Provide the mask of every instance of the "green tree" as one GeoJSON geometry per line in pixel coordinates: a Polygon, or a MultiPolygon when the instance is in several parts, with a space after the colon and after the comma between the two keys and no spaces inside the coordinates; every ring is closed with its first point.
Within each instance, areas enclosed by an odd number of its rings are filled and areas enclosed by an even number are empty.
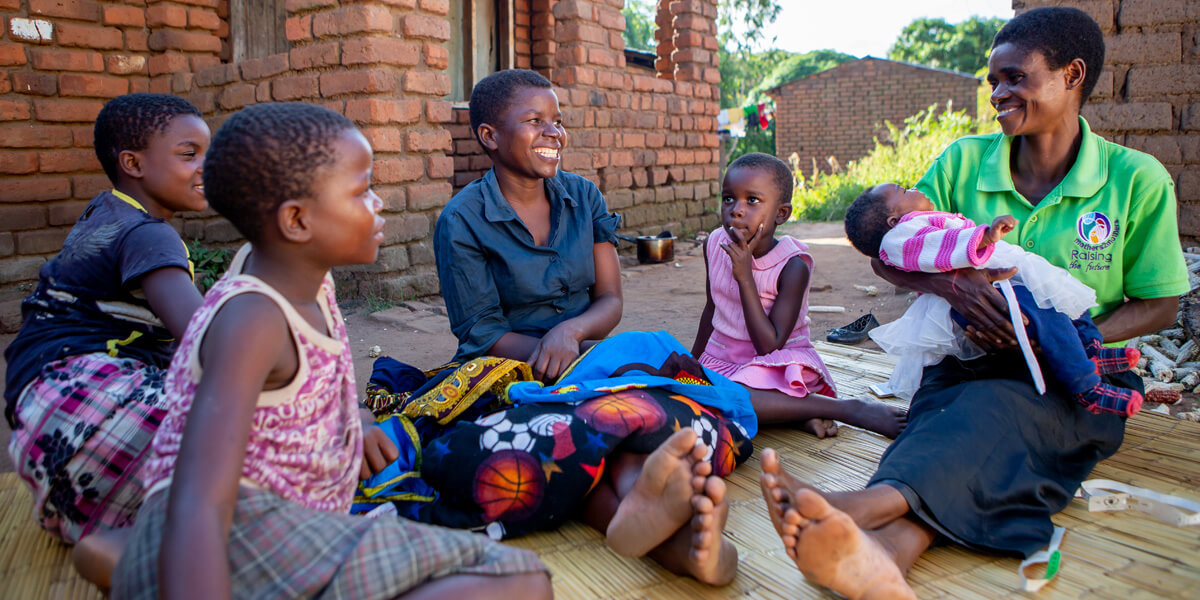
{"type": "Polygon", "coordinates": [[[648,51],[653,51],[657,44],[654,34],[657,28],[656,21],[656,3],[646,0],[626,0],[622,12],[625,18],[626,27],[623,33],[626,48],[635,50],[648,51]]]}
{"type": "Polygon", "coordinates": [[[918,18],[905,27],[888,53],[888,58],[973,74],[986,66],[987,56],[993,38],[1007,20],[1000,18],[985,18],[973,16],[960,23],[952,24],[940,18],[918,18]]]}

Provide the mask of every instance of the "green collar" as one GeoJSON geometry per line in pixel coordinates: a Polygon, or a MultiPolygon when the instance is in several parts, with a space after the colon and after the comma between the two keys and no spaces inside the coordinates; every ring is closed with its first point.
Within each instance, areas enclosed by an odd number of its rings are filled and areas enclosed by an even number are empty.
{"type": "MultiPolygon", "coordinates": [[[[1092,133],[1086,120],[1081,115],[1079,119],[1082,136],[1081,146],[1074,164],[1056,189],[1064,197],[1092,197],[1102,189],[1107,180],[1107,157],[1100,149],[1100,137],[1092,133]]],[[[1016,192],[1011,176],[1010,163],[1013,136],[999,135],[983,155],[977,183],[977,190],[983,192],[1016,192]]]]}

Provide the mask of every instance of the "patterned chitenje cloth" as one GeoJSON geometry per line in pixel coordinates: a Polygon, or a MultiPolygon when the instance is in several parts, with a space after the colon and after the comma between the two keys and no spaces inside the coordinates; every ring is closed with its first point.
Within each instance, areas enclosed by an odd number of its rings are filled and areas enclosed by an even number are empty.
{"type": "MultiPolygon", "coordinates": [[[[641,386],[599,394],[581,401],[511,405],[505,391],[510,383],[531,380],[528,364],[486,356],[437,375],[398,404],[400,410],[380,420],[401,451],[401,459],[359,487],[354,511],[366,511],[383,502],[394,502],[403,516],[457,528],[485,528],[492,537],[511,537],[558,526],[576,512],[589,492],[602,480],[607,456],[617,450],[649,454],[683,426],[695,429],[705,443],[716,474],[724,476],[749,457],[753,447],[743,427],[676,390],[641,386]]],[[[417,370],[388,359],[379,359],[372,381],[378,397],[387,393],[385,371],[398,381],[417,370]]],[[[693,368],[667,370],[680,375],[674,382],[711,387],[698,363],[689,357],[693,368]]]]}
{"type": "Polygon", "coordinates": [[[15,416],[19,426],[12,432],[8,449],[19,475],[31,487],[34,497],[34,518],[49,532],[72,544],[95,530],[129,526],[144,496],[139,471],[150,443],[165,414],[162,397],[164,371],[131,358],[116,358],[100,352],[71,357],[45,365],[40,375],[29,384],[17,400],[15,416]]]}
{"type": "MultiPolygon", "coordinates": [[[[389,516],[373,519],[315,510],[282,499],[272,493],[242,486],[239,493],[228,545],[228,559],[235,598],[339,598],[372,599],[394,598],[423,583],[451,575],[509,575],[547,570],[535,553],[498,544],[477,534],[440,528],[389,516]]],[[[149,497],[132,531],[131,538],[114,573],[113,598],[158,598],[158,557],[166,519],[167,491],[149,497]]]]}

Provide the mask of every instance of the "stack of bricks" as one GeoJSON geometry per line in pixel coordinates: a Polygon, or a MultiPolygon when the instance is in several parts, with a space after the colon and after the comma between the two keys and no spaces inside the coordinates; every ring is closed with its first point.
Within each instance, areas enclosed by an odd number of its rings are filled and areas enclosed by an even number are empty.
{"type": "Polygon", "coordinates": [[[1043,6],[1073,6],[1085,11],[1097,21],[1105,35],[1106,51],[1105,66],[1091,98],[1081,112],[1097,133],[1117,143],[1149,153],[1165,165],[1177,183],[1180,235],[1193,241],[1200,240],[1200,3],[1195,0],[1015,0],[1012,5],[1017,13],[1043,6]]]}
{"type": "Polygon", "coordinates": [[[956,110],[965,110],[974,117],[979,80],[969,75],[886,60],[867,57],[810,76],[788,82],[768,91],[775,101],[776,109],[775,127],[776,155],[786,160],[794,153],[798,156],[800,169],[806,173],[815,168],[828,173],[835,163],[842,166],[869,153],[874,147],[876,138],[884,138],[887,133],[884,121],[899,125],[907,118],[935,104],[945,107],[948,103],[956,110]]]}
{"type": "MultiPolygon", "coordinates": [[[[714,228],[718,220],[714,198],[719,190],[718,141],[715,133],[719,94],[719,73],[716,67],[716,0],[688,0],[659,3],[670,17],[672,71],[651,70],[625,65],[621,0],[531,0],[532,47],[536,53],[546,36],[537,29],[553,23],[553,61],[535,54],[531,62],[552,80],[560,102],[569,139],[561,167],[594,180],[605,195],[610,210],[622,213],[625,227],[643,233],[656,233],[665,228],[678,233],[714,228]]],[[[461,188],[491,167],[471,135],[466,108],[456,109],[455,123],[451,128],[455,145],[455,188],[461,188]]]]}

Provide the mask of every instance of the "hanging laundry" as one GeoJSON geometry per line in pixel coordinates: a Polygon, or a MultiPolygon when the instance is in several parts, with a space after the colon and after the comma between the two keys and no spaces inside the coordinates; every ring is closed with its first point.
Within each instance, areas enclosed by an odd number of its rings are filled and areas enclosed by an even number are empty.
{"type": "Polygon", "coordinates": [[[762,130],[765,130],[769,127],[768,112],[767,104],[763,103],[757,104],[757,112],[758,122],[762,130]]]}

